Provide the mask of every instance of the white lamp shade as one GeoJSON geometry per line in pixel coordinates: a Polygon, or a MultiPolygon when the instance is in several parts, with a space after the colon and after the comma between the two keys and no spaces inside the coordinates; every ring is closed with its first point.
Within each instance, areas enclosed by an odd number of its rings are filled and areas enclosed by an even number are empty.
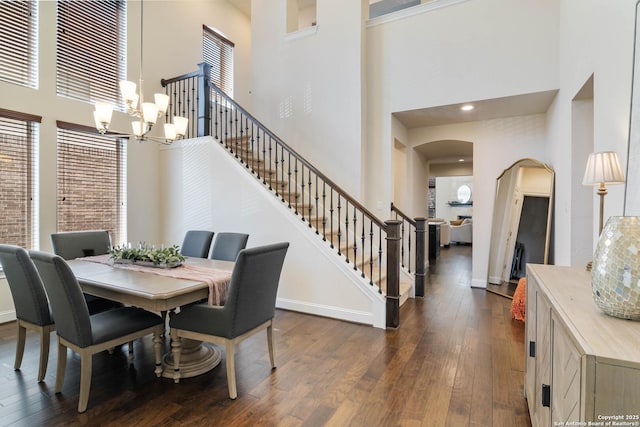
{"type": "Polygon", "coordinates": [[[158,116],[158,107],[153,103],[149,103],[147,102],[142,104],[143,119],[145,123],[155,124],[157,120],[158,116]]]}
{"type": "Polygon", "coordinates": [[[175,125],[170,123],[165,123],[164,126],[165,135],[165,139],[169,141],[174,141],[176,138],[176,132],[175,125]]]}
{"type": "Polygon", "coordinates": [[[120,81],[119,84],[120,90],[123,98],[127,103],[131,102],[132,104],[134,100],[137,105],[138,96],[136,93],[136,83],[129,81],[120,81]]]}
{"type": "Polygon", "coordinates": [[[112,116],[113,107],[109,104],[102,102],[96,102],[95,106],[94,119],[101,124],[107,126],[110,124],[112,116]]]}
{"type": "Polygon", "coordinates": [[[147,123],[146,123],[139,121],[133,121],[131,122],[133,134],[138,137],[142,137],[143,135],[147,133],[148,129],[147,123]]]}
{"type": "Polygon", "coordinates": [[[173,120],[176,130],[176,134],[181,137],[185,135],[187,130],[188,123],[188,119],[184,117],[179,116],[175,116],[174,115],[173,120]]]}
{"type": "Polygon", "coordinates": [[[97,130],[102,132],[107,130],[107,126],[104,124],[100,122],[97,111],[94,111],[93,113],[95,124],[97,130]]]}
{"type": "Polygon", "coordinates": [[[157,93],[155,94],[154,95],[155,103],[158,109],[159,113],[164,114],[166,113],[168,107],[169,101],[169,96],[165,94],[157,93]]]}
{"type": "Polygon", "coordinates": [[[583,185],[597,185],[604,183],[611,185],[616,184],[623,184],[625,180],[618,158],[617,153],[613,152],[597,152],[589,155],[583,181],[583,185]]]}

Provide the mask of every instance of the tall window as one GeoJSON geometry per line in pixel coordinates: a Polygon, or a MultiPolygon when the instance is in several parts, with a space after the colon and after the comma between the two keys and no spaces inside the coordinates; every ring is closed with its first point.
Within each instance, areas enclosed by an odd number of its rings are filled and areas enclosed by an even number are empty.
{"type": "Polygon", "coordinates": [[[118,92],[118,82],[126,79],[126,1],[92,1],[92,2],[61,0],[57,2],[57,47],[56,90],[58,95],[89,102],[102,101],[117,105],[119,97],[118,92]]]}
{"type": "Polygon", "coordinates": [[[38,88],[38,71],[37,67],[38,57],[38,20],[37,16],[38,6],[38,1],[21,1],[0,1],[0,80],[33,88],[38,88]]]}
{"type": "Polygon", "coordinates": [[[79,126],[58,122],[57,153],[57,231],[108,230],[114,244],[124,243],[127,237],[126,220],[126,140],[91,133],[79,126]]]}
{"type": "Polygon", "coordinates": [[[234,43],[229,40],[214,30],[206,26],[203,26],[203,61],[207,63],[211,66],[211,81],[228,95],[233,98],[233,57],[234,43]]]}
{"type": "Polygon", "coordinates": [[[38,133],[41,117],[0,110],[0,183],[0,242],[16,245],[30,249],[38,249],[39,245],[38,238],[38,133]]]}

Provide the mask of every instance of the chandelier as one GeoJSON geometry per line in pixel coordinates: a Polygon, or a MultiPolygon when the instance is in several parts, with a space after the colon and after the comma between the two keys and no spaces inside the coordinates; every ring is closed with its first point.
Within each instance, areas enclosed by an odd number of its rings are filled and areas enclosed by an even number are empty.
{"type": "MultiPolygon", "coordinates": [[[[128,114],[134,119],[131,123],[133,133],[114,135],[124,137],[133,137],[140,142],[148,140],[168,144],[185,136],[188,124],[188,119],[180,116],[173,116],[173,123],[164,123],[164,138],[148,135],[152,128],[159,118],[166,114],[169,102],[169,96],[161,93],[154,94],[154,102],[144,102],[143,90],[143,0],[140,0],[140,69],[139,86],[140,92],[136,94],[136,83],[131,81],[120,81],[119,86],[122,97],[126,104],[128,114]]],[[[106,134],[109,130],[114,106],[105,102],[95,102],[94,118],[96,127],[100,134],[106,134]]]]}

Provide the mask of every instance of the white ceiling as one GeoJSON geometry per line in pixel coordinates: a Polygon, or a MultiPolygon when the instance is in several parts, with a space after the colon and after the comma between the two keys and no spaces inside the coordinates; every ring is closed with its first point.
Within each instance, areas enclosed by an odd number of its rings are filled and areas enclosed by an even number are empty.
{"type": "Polygon", "coordinates": [[[548,109],[556,94],[556,90],[547,91],[478,101],[472,101],[461,103],[393,113],[408,129],[484,120],[545,113],[548,109]],[[461,106],[471,103],[475,108],[470,111],[462,111],[461,106]]]}
{"type": "MultiPolygon", "coordinates": [[[[251,17],[251,0],[226,0],[249,17],[251,17]]],[[[301,9],[316,4],[316,0],[298,0],[299,9],[301,9]]]]}
{"type": "Polygon", "coordinates": [[[233,5],[242,12],[249,17],[251,17],[251,0],[226,0],[233,5]]]}
{"type": "MultiPolygon", "coordinates": [[[[397,118],[409,129],[493,119],[546,113],[556,94],[556,90],[485,100],[412,110],[393,113],[397,118]],[[475,108],[470,111],[462,111],[461,106],[471,103],[475,108]]],[[[443,140],[414,146],[416,150],[431,164],[449,165],[453,168],[459,167],[459,159],[464,159],[465,163],[472,163],[473,157],[473,144],[468,142],[452,140],[443,140]]]]}

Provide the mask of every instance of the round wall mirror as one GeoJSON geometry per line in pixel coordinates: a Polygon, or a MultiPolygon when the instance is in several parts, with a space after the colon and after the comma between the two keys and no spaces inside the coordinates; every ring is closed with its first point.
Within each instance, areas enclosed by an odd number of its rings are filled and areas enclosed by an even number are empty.
{"type": "Polygon", "coordinates": [[[457,199],[459,203],[468,203],[471,199],[471,188],[467,185],[462,185],[458,188],[457,193],[457,199]]]}

